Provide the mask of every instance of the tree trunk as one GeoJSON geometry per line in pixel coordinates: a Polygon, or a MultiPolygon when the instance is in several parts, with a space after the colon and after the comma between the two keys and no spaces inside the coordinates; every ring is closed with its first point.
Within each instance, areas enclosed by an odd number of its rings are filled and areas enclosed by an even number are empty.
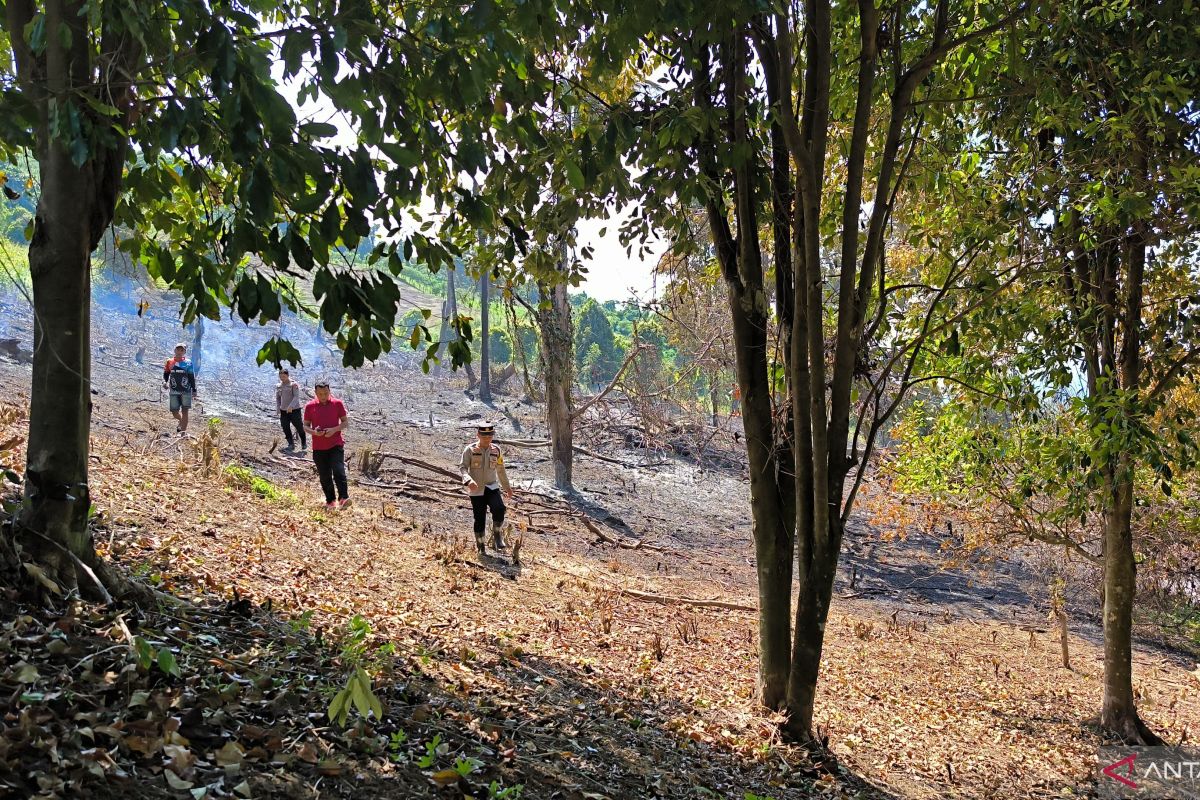
{"type": "MultiPolygon", "coordinates": [[[[793,569],[793,551],[791,505],[782,498],[772,403],[772,390],[767,368],[770,309],[767,301],[757,226],[754,165],[746,159],[732,171],[737,236],[729,229],[724,202],[711,197],[707,204],[708,221],[726,284],[731,315],[737,377],[742,394],[742,418],[748,461],[759,601],[759,694],[763,706],[780,710],[786,701],[791,657],[791,627],[790,612],[793,569]]],[[[749,61],[744,33],[738,30],[721,47],[722,69],[727,76],[728,136],[735,145],[745,146],[749,139],[746,65],[749,61]]],[[[711,106],[711,90],[707,84],[708,63],[702,63],[697,73],[701,102],[711,106]]],[[[710,162],[702,165],[712,178],[716,172],[716,165],[710,162]]]]}
{"type": "Polygon", "coordinates": [[[457,332],[452,325],[452,321],[457,315],[456,293],[455,286],[455,276],[456,268],[450,268],[447,273],[447,281],[446,296],[442,308],[442,319],[439,334],[439,346],[437,352],[437,363],[434,368],[434,375],[440,374],[443,368],[443,362],[448,344],[457,339],[457,332]]]}
{"type": "MultiPolygon", "coordinates": [[[[1129,453],[1122,451],[1113,457],[1105,477],[1106,503],[1104,519],[1104,590],[1103,613],[1104,637],[1104,692],[1101,711],[1101,725],[1131,744],[1158,745],[1163,741],[1143,723],[1137,713],[1132,684],[1132,621],[1136,583],[1132,530],[1135,466],[1129,453]]],[[[1107,363],[1119,365],[1120,390],[1137,393],[1140,387],[1142,303],[1146,261],[1145,232],[1138,229],[1128,240],[1119,255],[1126,263],[1126,283],[1119,321],[1123,334],[1118,352],[1114,332],[1118,327],[1113,303],[1103,317],[1108,323],[1104,344],[1107,363]]],[[[1118,255],[1114,251],[1110,260],[1112,284],[1116,283],[1118,255]]]]}
{"type": "Polygon", "coordinates": [[[1137,712],[1132,683],[1132,622],[1136,577],[1131,525],[1133,490],[1132,481],[1119,474],[1109,478],[1109,505],[1104,514],[1104,594],[1103,619],[1104,641],[1104,686],[1101,715],[1101,726],[1117,734],[1128,744],[1157,745],[1163,741],[1143,724],[1137,712]]]}
{"type": "Polygon", "coordinates": [[[479,396],[481,401],[488,404],[492,403],[490,366],[490,344],[489,340],[490,330],[489,310],[490,296],[490,277],[486,271],[480,277],[481,320],[480,325],[480,379],[479,396]]]}
{"type": "Polygon", "coordinates": [[[709,396],[711,412],[712,426],[717,429],[720,425],[719,410],[719,402],[717,378],[715,374],[709,378],[709,396]]]}
{"type": "MultiPolygon", "coordinates": [[[[541,338],[541,357],[546,390],[547,420],[551,442],[551,456],[554,469],[556,488],[570,491],[573,487],[573,413],[571,396],[573,356],[573,338],[570,307],[566,284],[561,282],[553,286],[539,285],[538,290],[542,300],[537,311],[538,326],[541,338]]],[[[565,245],[563,251],[563,269],[565,270],[565,245]]]]}
{"type": "Polygon", "coordinates": [[[35,317],[32,385],[24,504],[19,515],[17,529],[42,535],[24,541],[65,589],[78,587],[86,593],[96,588],[76,575],[75,563],[67,552],[88,563],[96,559],[87,526],[90,499],[88,480],[90,400],[90,253],[95,242],[89,223],[93,216],[94,183],[88,170],[75,167],[61,144],[52,142],[42,163],[42,194],[39,200],[29,255],[35,317]]]}
{"type": "Polygon", "coordinates": [[[838,514],[828,514],[826,531],[814,531],[812,557],[804,580],[798,590],[795,639],[792,654],[792,666],[789,680],[787,709],[789,716],[786,728],[790,737],[797,741],[808,742],[816,739],[813,721],[816,690],[823,649],[823,643],[844,528],[838,514]]]}
{"type": "Polygon", "coordinates": [[[205,322],[204,317],[198,316],[194,324],[194,334],[191,349],[191,360],[196,374],[200,373],[203,359],[203,340],[205,328],[205,322]]]}
{"type": "Polygon", "coordinates": [[[1059,627],[1062,664],[1065,669],[1072,670],[1070,662],[1069,643],[1069,633],[1068,620],[1064,601],[1059,599],[1054,610],[1059,627]]]}

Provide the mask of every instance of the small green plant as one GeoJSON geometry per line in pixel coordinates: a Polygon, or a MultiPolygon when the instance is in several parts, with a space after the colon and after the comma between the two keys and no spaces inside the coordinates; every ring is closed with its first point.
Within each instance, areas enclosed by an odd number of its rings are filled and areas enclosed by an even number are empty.
{"type": "Polygon", "coordinates": [[[334,697],[330,704],[327,712],[330,720],[344,728],[347,724],[351,708],[357,709],[360,715],[365,718],[372,713],[378,721],[383,718],[382,703],[372,690],[370,676],[360,667],[355,667],[346,684],[334,697]]]}
{"type": "Polygon", "coordinates": [[[488,794],[487,796],[489,800],[520,800],[523,794],[524,784],[519,784],[505,789],[498,781],[494,780],[488,785],[488,794]]]}
{"type": "Polygon", "coordinates": [[[394,732],[390,735],[388,744],[389,756],[393,762],[401,763],[407,760],[407,756],[403,749],[408,739],[407,733],[403,730],[399,730],[394,732]]]}
{"type": "Polygon", "coordinates": [[[289,621],[289,626],[292,632],[298,633],[311,629],[315,611],[310,609],[304,612],[298,617],[289,621]]]}
{"type": "Polygon", "coordinates": [[[760,795],[750,792],[746,792],[744,796],[744,800],[774,800],[774,798],[770,796],[760,795]]]}
{"type": "Polygon", "coordinates": [[[436,651],[427,648],[423,645],[417,645],[416,654],[420,660],[422,666],[429,666],[433,658],[437,655],[436,651]]]}
{"type": "Polygon", "coordinates": [[[482,768],[483,762],[478,759],[469,757],[465,758],[459,757],[455,762],[453,769],[463,778],[465,778],[482,768]]]}
{"type": "Polygon", "coordinates": [[[181,672],[174,654],[168,648],[156,649],[141,636],[135,636],[133,649],[136,662],[141,669],[148,670],[155,665],[165,674],[176,677],[181,677],[181,672]]]}
{"type": "Polygon", "coordinates": [[[342,658],[352,664],[356,665],[360,664],[365,654],[367,642],[372,630],[370,623],[360,615],[354,615],[347,624],[348,629],[342,640],[342,658]]]}
{"type": "Polygon", "coordinates": [[[420,769],[427,769],[432,767],[436,761],[442,746],[442,738],[440,734],[436,734],[432,741],[425,743],[425,755],[420,758],[417,763],[420,769]]]}

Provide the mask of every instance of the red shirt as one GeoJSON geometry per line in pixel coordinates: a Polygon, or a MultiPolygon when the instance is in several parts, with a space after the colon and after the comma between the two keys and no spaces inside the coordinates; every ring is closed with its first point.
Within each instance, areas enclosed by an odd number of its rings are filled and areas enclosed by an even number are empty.
{"type": "MultiPolygon", "coordinates": [[[[331,397],[329,401],[323,404],[315,399],[308,402],[304,408],[303,419],[308,423],[309,427],[326,429],[336,427],[347,414],[345,407],[341,400],[331,397]]],[[[333,436],[312,436],[312,450],[325,450],[344,445],[344,439],[340,430],[333,436]]]]}

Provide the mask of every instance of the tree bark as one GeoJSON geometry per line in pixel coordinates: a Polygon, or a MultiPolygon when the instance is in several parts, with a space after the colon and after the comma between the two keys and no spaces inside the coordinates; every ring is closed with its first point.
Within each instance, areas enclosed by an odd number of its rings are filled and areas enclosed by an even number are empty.
{"type": "Polygon", "coordinates": [[[1109,504],[1104,516],[1104,593],[1103,616],[1104,644],[1104,674],[1101,725],[1130,744],[1149,745],[1162,744],[1162,740],[1142,722],[1137,712],[1132,683],[1132,624],[1136,579],[1136,573],[1131,524],[1133,500],[1133,487],[1130,472],[1112,475],[1107,479],[1109,504]]]}
{"type": "MultiPolygon", "coordinates": [[[[793,545],[791,524],[781,492],[768,369],[768,328],[770,311],[764,289],[763,270],[758,237],[753,167],[748,158],[734,168],[734,198],[738,228],[736,241],[729,227],[723,202],[713,198],[707,203],[710,226],[727,286],[738,380],[742,393],[742,420],[748,460],[759,600],[759,699],[766,708],[781,709],[786,701],[791,655],[791,622],[790,617],[793,545]]],[[[745,35],[739,32],[722,47],[722,70],[728,77],[726,87],[730,112],[728,136],[735,145],[748,142],[746,55],[745,35]]],[[[703,63],[697,75],[705,82],[708,66],[703,63]]],[[[711,105],[710,89],[701,88],[711,105]]],[[[716,166],[707,164],[710,174],[716,166]]]]}
{"type": "Polygon", "coordinates": [[[78,588],[87,596],[105,598],[104,590],[78,574],[77,564],[99,565],[87,526],[91,498],[88,483],[91,349],[90,334],[91,289],[90,256],[112,219],[129,141],[115,128],[104,132],[104,125],[127,124],[128,119],[93,120],[95,135],[88,141],[89,153],[80,165],[72,159],[68,142],[49,128],[50,107],[78,106],[78,94],[92,91],[115,108],[128,109],[129,83],[121,83],[141,56],[134,37],[104,43],[101,83],[94,80],[83,4],[59,0],[45,4],[47,30],[56,32],[37,55],[24,44],[24,28],[32,19],[34,5],[27,2],[10,2],[5,19],[23,92],[41,107],[36,149],[42,180],[29,256],[35,318],[33,368],[24,501],[16,517],[14,533],[65,589],[78,588]]]}
{"type": "MultiPolygon", "coordinates": [[[[1127,450],[1115,455],[1105,477],[1107,497],[1104,519],[1104,689],[1101,711],[1101,725],[1131,744],[1158,745],[1163,741],[1141,721],[1137,712],[1132,684],[1132,623],[1136,582],[1136,566],[1133,547],[1132,524],[1135,466],[1127,450]]],[[[1106,314],[1105,349],[1119,367],[1120,389],[1137,394],[1141,389],[1141,337],[1143,290],[1147,252],[1144,232],[1136,227],[1120,253],[1110,253],[1112,284],[1116,283],[1120,260],[1126,260],[1124,296],[1118,327],[1114,303],[1106,314]],[[1119,327],[1122,333],[1119,352],[1116,347],[1115,331],[1119,327]]],[[[1144,170],[1144,156],[1139,165],[1144,170]]]]}
{"type": "Polygon", "coordinates": [[[490,330],[489,310],[490,296],[490,277],[486,271],[480,277],[481,320],[480,325],[480,377],[479,396],[481,401],[488,404],[492,403],[490,366],[490,344],[489,340],[490,330]]]}
{"type": "Polygon", "coordinates": [[[789,679],[787,708],[789,713],[786,729],[790,737],[797,741],[808,742],[816,739],[813,722],[816,692],[823,649],[823,642],[843,531],[840,516],[836,514],[827,514],[827,531],[814,531],[812,556],[805,580],[799,587],[797,600],[795,641],[792,653],[792,667],[789,679]]]}
{"type": "MultiPolygon", "coordinates": [[[[552,286],[539,284],[540,303],[536,313],[541,341],[540,353],[546,390],[547,420],[551,442],[551,455],[557,488],[569,492],[573,487],[573,414],[571,397],[573,356],[573,338],[570,303],[565,282],[559,282],[552,286]]],[[[562,270],[566,270],[566,246],[562,245],[562,270]]]]}
{"type": "Polygon", "coordinates": [[[438,361],[434,368],[434,374],[437,375],[441,373],[444,367],[443,363],[448,343],[457,339],[457,332],[450,323],[457,315],[457,308],[455,284],[455,276],[456,268],[450,268],[447,273],[447,281],[446,296],[442,308],[442,317],[439,335],[439,346],[437,352],[438,361]]]}
{"type": "MultiPolygon", "coordinates": [[[[87,522],[90,499],[88,483],[90,379],[90,272],[88,218],[89,180],[85,172],[74,167],[60,145],[54,143],[42,165],[42,188],[29,255],[35,313],[33,369],[24,503],[17,527],[38,533],[84,560],[93,556],[87,522]]],[[[88,584],[75,575],[75,564],[64,551],[35,539],[28,541],[38,560],[51,568],[62,586],[88,591],[88,584]]]]}

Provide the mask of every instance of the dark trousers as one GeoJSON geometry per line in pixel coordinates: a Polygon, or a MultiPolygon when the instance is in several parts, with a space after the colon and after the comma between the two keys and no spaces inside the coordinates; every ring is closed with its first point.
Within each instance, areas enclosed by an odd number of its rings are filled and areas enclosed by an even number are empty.
{"type": "Polygon", "coordinates": [[[287,442],[289,448],[293,447],[294,442],[292,429],[294,426],[296,434],[298,434],[302,450],[306,447],[306,435],[304,431],[302,419],[302,411],[298,409],[287,411],[281,410],[279,413],[281,426],[285,435],[287,442]]]}
{"type": "Polygon", "coordinates": [[[499,526],[503,524],[506,509],[500,488],[485,488],[482,495],[470,496],[474,520],[474,534],[483,534],[486,528],[486,518],[488,509],[490,508],[495,525],[499,526]]]}
{"type": "Polygon", "coordinates": [[[348,498],[347,478],[344,455],[344,449],[341,445],[329,449],[321,450],[314,449],[312,453],[327,503],[335,500],[348,498]],[[334,491],[336,485],[337,493],[336,498],[334,491]]]}

